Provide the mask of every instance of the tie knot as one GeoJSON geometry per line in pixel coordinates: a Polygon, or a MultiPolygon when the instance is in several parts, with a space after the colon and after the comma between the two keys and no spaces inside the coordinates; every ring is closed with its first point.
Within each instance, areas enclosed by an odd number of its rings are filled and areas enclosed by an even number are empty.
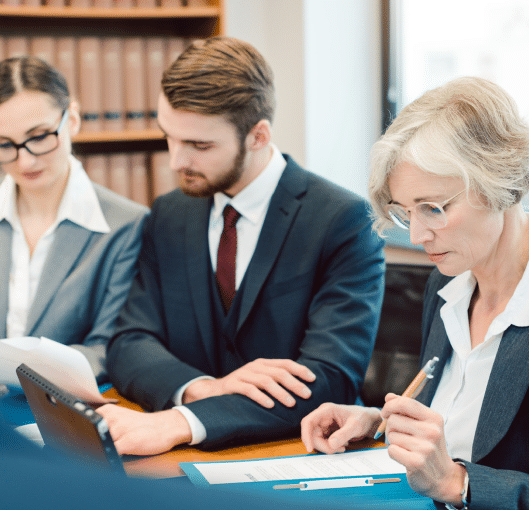
{"type": "Polygon", "coordinates": [[[239,212],[234,209],[231,205],[226,205],[223,211],[224,222],[225,228],[230,226],[230,228],[234,227],[240,217],[241,216],[239,212]]]}

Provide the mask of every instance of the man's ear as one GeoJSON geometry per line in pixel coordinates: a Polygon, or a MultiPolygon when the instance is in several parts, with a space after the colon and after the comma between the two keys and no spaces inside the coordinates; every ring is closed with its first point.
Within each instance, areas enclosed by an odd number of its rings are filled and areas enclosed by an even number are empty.
{"type": "Polygon", "coordinates": [[[249,133],[246,138],[246,146],[247,150],[252,151],[257,151],[265,147],[270,143],[271,139],[271,125],[269,121],[265,119],[262,119],[253,127],[249,133]]]}
{"type": "Polygon", "coordinates": [[[70,135],[72,139],[79,133],[81,125],[80,110],[79,103],[76,101],[71,101],[69,108],[69,119],[68,117],[70,135]]]}

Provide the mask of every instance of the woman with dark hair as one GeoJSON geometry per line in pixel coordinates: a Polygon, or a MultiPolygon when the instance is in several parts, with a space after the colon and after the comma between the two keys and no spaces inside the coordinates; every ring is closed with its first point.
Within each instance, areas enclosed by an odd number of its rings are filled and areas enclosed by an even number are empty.
{"type": "Polygon", "coordinates": [[[0,337],[43,336],[78,349],[87,357],[99,382],[105,378],[105,349],[113,329],[116,316],[126,296],[135,271],[141,240],[141,228],[147,209],[91,182],[77,159],[72,156],[71,138],[78,133],[80,126],[79,105],[70,98],[66,81],[60,73],[43,61],[30,57],[18,57],[0,61],[0,168],[6,175],[0,187],[0,337]]]}

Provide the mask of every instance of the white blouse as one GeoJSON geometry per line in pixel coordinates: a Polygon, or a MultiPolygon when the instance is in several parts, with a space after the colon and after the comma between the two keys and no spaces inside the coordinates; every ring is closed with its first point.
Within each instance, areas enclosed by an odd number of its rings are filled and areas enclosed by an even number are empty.
{"type": "Polygon", "coordinates": [[[78,160],[70,156],[70,171],[67,184],[59,207],[56,220],[38,241],[32,256],[22,229],[16,206],[16,185],[11,176],[7,175],[0,186],[0,221],[5,220],[9,222],[13,230],[11,257],[11,268],[9,278],[9,289],[7,317],[6,325],[8,338],[25,336],[28,313],[35,297],[44,265],[48,254],[55,238],[55,233],[59,224],[64,221],[70,221],[94,232],[108,233],[110,229],[101,210],[98,199],[92,184],[78,160]]]}
{"type": "Polygon", "coordinates": [[[441,315],[448,337],[453,349],[452,355],[445,365],[440,382],[430,407],[443,416],[445,433],[448,451],[451,457],[470,461],[476,428],[485,392],[496,355],[504,332],[512,325],[523,327],[529,327],[529,271],[527,266],[521,279],[504,311],[493,320],[483,342],[471,350],[468,314],[469,304],[477,282],[469,270],[452,280],[444,287],[437,292],[446,302],[440,310],[441,315]]]}

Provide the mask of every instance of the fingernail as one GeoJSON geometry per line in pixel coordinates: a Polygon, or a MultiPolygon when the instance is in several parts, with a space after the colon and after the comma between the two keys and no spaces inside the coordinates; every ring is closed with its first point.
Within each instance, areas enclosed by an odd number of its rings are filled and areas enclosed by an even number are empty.
{"type": "Polygon", "coordinates": [[[304,398],[308,398],[310,397],[312,393],[311,393],[310,389],[306,388],[302,390],[302,397],[304,398]]]}
{"type": "Polygon", "coordinates": [[[314,381],[316,378],[315,374],[311,372],[308,372],[307,376],[307,380],[308,379],[312,381],[314,381]]]}
{"type": "Polygon", "coordinates": [[[274,402],[272,400],[268,400],[266,401],[266,405],[269,409],[270,408],[274,407],[274,402]]]}
{"type": "Polygon", "coordinates": [[[287,406],[294,406],[295,404],[295,400],[291,397],[287,399],[287,406]]]}

